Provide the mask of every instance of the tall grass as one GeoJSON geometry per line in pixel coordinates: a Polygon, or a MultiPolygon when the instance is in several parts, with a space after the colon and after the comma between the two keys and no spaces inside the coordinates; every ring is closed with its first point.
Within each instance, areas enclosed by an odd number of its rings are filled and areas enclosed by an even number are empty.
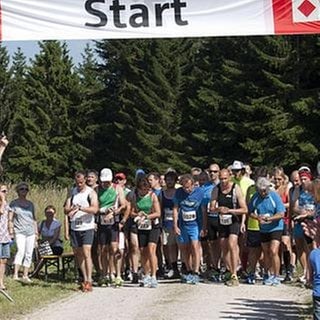
{"type": "MultiPolygon", "coordinates": [[[[65,217],[63,209],[64,204],[68,194],[68,188],[62,188],[53,184],[49,184],[42,186],[38,186],[29,184],[29,192],[27,198],[28,200],[32,201],[35,207],[35,214],[38,222],[41,222],[45,217],[44,211],[47,206],[51,205],[55,206],[56,210],[56,218],[60,221],[62,225],[61,232],[61,239],[65,240],[64,239],[64,221],[65,217]]],[[[17,198],[17,194],[15,190],[16,185],[8,185],[9,191],[8,198],[8,202],[12,201],[12,200],[17,198]]],[[[66,253],[71,251],[69,242],[64,241],[64,246],[66,253]]]]}

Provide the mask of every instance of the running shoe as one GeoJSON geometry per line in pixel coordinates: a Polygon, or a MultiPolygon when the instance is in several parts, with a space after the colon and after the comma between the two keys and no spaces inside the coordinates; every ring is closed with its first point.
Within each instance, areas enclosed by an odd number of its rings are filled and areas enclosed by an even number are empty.
{"type": "Polygon", "coordinates": [[[277,286],[281,284],[281,282],[279,278],[275,275],[273,275],[272,278],[272,284],[273,286],[277,286]]]}
{"type": "Polygon", "coordinates": [[[134,284],[138,284],[139,282],[139,277],[138,273],[132,273],[132,278],[131,283],[134,284]]]}
{"type": "Polygon", "coordinates": [[[190,272],[186,277],[186,283],[188,284],[192,284],[194,279],[194,277],[190,272]]]}
{"type": "Polygon", "coordinates": [[[248,284],[255,284],[256,280],[255,279],[255,274],[251,273],[249,273],[247,277],[246,282],[248,284]]]}
{"type": "Polygon", "coordinates": [[[230,281],[229,279],[226,283],[227,286],[239,286],[239,281],[237,275],[236,276],[235,274],[231,276],[230,281]]]}
{"type": "Polygon", "coordinates": [[[199,284],[200,280],[200,278],[198,274],[194,274],[192,280],[191,284],[196,284],[194,285],[199,284]]]}
{"type": "Polygon", "coordinates": [[[181,275],[181,283],[187,283],[187,276],[189,276],[183,273],[181,275]]]}
{"type": "Polygon", "coordinates": [[[221,275],[219,271],[214,269],[212,270],[211,271],[209,275],[209,281],[216,282],[220,282],[221,280],[221,275]]]}
{"type": "Polygon", "coordinates": [[[263,284],[268,286],[272,286],[273,284],[273,276],[268,276],[268,278],[266,278],[263,280],[263,284]]]}
{"type": "Polygon", "coordinates": [[[140,284],[141,287],[149,287],[151,283],[151,276],[149,275],[145,275],[142,280],[140,284]]]}
{"type": "Polygon", "coordinates": [[[223,274],[223,280],[226,282],[230,280],[231,280],[231,276],[232,276],[230,272],[229,271],[225,271],[223,274]]]}
{"type": "Polygon", "coordinates": [[[168,270],[165,274],[165,278],[168,279],[172,279],[172,278],[174,274],[174,270],[172,269],[168,270]]]}
{"type": "Polygon", "coordinates": [[[114,287],[119,287],[123,286],[124,281],[123,280],[121,277],[116,277],[114,285],[116,286],[114,287]]]}
{"type": "Polygon", "coordinates": [[[158,284],[156,277],[151,277],[150,284],[149,283],[150,288],[157,288],[158,284]]]}
{"type": "Polygon", "coordinates": [[[285,277],[283,281],[284,282],[288,282],[286,283],[291,282],[292,282],[293,278],[292,277],[291,272],[287,272],[285,277]]]}
{"type": "Polygon", "coordinates": [[[92,282],[90,281],[86,281],[84,284],[84,292],[91,292],[93,291],[92,282]]]}

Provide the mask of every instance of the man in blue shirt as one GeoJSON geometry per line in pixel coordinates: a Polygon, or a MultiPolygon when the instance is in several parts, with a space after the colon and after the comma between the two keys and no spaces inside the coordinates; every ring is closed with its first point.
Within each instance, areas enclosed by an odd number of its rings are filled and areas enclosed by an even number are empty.
{"type": "Polygon", "coordinates": [[[249,211],[250,217],[259,221],[260,227],[262,249],[264,254],[265,266],[271,274],[263,280],[264,285],[277,285],[281,283],[278,278],[280,269],[280,264],[279,251],[284,225],[283,219],[285,210],[285,208],[281,199],[277,192],[270,190],[270,181],[264,177],[259,177],[256,183],[256,187],[257,191],[251,199],[248,207],[249,211]]]}
{"type": "Polygon", "coordinates": [[[187,271],[187,275],[184,280],[188,283],[197,284],[199,281],[200,255],[200,242],[199,244],[200,235],[204,236],[206,232],[207,221],[205,211],[200,211],[204,193],[204,189],[199,187],[195,187],[194,179],[191,174],[186,174],[180,177],[180,184],[183,186],[177,190],[173,199],[174,206],[173,209],[174,229],[177,236],[182,257],[182,261],[185,263],[187,271]],[[200,217],[199,212],[201,212],[203,217],[202,224],[202,229],[200,232],[199,223],[200,217]],[[190,252],[192,263],[190,263],[190,252]]]}

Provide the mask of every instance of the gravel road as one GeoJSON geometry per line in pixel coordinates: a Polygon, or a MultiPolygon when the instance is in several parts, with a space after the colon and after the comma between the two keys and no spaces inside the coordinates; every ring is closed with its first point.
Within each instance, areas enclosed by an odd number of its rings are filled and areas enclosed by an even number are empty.
{"type": "Polygon", "coordinates": [[[278,319],[283,320],[304,319],[305,303],[311,292],[299,287],[283,285],[276,287],[268,287],[258,284],[252,286],[243,284],[238,287],[228,287],[221,284],[207,284],[191,285],[162,281],[157,289],[142,288],[129,284],[121,288],[94,288],[93,293],[76,293],[64,300],[50,305],[23,318],[25,320],[51,320],[64,319],[73,320],[125,319],[143,320],[152,319],[156,320],[181,319],[185,320],[204,319],[278,319]]]}

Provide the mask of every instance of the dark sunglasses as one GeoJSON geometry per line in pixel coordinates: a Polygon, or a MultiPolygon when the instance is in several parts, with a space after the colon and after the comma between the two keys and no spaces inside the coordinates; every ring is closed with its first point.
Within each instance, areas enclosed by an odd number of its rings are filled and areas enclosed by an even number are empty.
{"type": "Polygon", "coordinates": [[[49,214],[55,214],[55,212],[51,211],[47,211],[44,213],[49,214]]]}
{"type": "Polygon", "coordinates": [[[124,179],[120,177],[116,177],[115,179],[116,181],[120,181],[124,180],[124,179]]]}
{"type": "Polygon", "coordinates": [[[19,187],[19,191],[29,191],[29,189],[24,187],[20,188],[19,187]]]}
{"type": "Polygon", "coordinates": [[[209,173],[218,173],[220,171],[218,170],[209,170],[209,173]]]}
{"type": "Polygon", "coordinates": [[[7,193],[9,191],[7,190],[1,190],[2,193],[7,193]]]}

